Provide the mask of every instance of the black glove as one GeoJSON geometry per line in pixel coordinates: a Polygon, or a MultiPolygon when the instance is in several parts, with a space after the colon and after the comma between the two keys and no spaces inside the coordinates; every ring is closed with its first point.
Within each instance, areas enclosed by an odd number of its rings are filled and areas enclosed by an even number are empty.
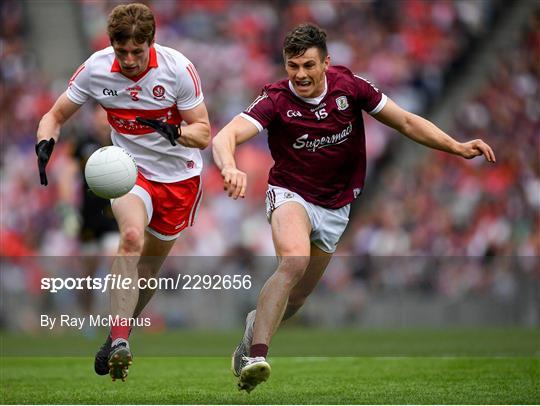
{"type": "Polygon", "coordinates": [[[55,139],[51,138],[48,140],[42,140],[35,146],[35,150],[38,158],[38,166],[40,177],[40,181],[41,185],[47,186],[48,184],[46,173],[45,169],[53,151],[55,143],[55,139]]]}
{"type": "Polygon", "coordinates": [[[176,140],[181,136],[181,130],[179,125],[174,125],[166,123],[160,120],[150,119],[146,119],[142,117],[136,117],[136,121],[152,128],[155,130],[170,142],[172,146],[176,146],[176,140]]]}

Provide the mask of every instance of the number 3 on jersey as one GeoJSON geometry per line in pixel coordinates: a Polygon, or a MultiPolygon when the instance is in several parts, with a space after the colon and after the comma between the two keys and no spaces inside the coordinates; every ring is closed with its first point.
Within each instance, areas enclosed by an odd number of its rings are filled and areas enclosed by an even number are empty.
{"type": "Polygon", "coordinates": [[[324,108],[315,112],[315,114],[318,120],[321,120],[327,117],[328,115],[324,108]]]}

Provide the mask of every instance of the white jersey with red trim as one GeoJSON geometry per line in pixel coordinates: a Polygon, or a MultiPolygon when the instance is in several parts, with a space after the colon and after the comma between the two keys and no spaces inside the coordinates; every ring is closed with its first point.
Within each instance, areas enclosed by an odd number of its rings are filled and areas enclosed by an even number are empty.
{"type": "Polygon", "coordinates": [[[109,47],[95,53],[79,67],[71,79],[66,93],[68,98],[75,103],[82,104],[91,98],[97,101],[107,112],[113,144],[125,149],[133,155],[138,165],[139,171],[149,180],[165,183],[177,182],[200,174],[202,169],[202,158],[198,149],[185,147],[181,145],[172,146],[170,142],[150,128],[137,122],[135,118],[139,116],[152,119],[160,119],[172,124],[182,123],[181,111],[193,109],[204,100],[200,79],[193,65],[184,55],[173,49],[155,44],[150,49],[149,65],[147,71],[136,77],[128,78],[121,73],[119,64],[115,57],[113,48],[109,47]]]}

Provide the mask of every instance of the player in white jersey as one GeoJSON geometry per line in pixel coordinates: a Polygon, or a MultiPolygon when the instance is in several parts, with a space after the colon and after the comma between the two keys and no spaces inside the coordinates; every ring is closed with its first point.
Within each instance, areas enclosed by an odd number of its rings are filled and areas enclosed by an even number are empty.
{"type": "MultiPolygon", "coordinates": [[[[109,15],[107,29],[112,46],[95,53],[79,67],[69,82],[69,87],[58,99],[50,111],[43,116],[38,128],[36,150],[41,183],[46,186],[47,180],[45,169],[60,133],[61,126],[89,99],[95,99],[107,112],[113,143],[129,151],[137,162],[139,173],[136,185],[129,193],[112,201],[112,207],[121,235],[118,251],[110,272],[136,282],[140,278],[154,277],[183,229],[193,224],[201,196],[200,176],[203,162],[199,151],[210,143],[210,125],[199,78],[194,66],[180,52],[154,43],[155,23],[152,11],[142,3],[116,6],[109,15]],[[187,125],[179,126],[183,120],[187,125]]],[[[132,360],[128,339],[133,322],[151,298],[153,290],[143,290],[134,285],[134,289],[111,289],[111,314],[115,322],[106,341],[96,355],[95,370],[100,375],[110,374],[113,379],[125,379],[132,360]]]]}

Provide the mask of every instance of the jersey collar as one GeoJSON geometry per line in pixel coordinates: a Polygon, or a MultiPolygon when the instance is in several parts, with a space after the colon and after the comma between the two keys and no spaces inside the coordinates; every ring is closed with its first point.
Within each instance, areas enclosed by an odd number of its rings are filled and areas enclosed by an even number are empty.
{"type": "Polygon", "coordinates": [[[328,90],[327,79],[325,74],[325,88],[323,92],[320,96],[313,98],[306,98],[301,96],[297,94],[291,81],[288,82],[289,88],[294,95],[302,100],[307,103],[315,105],[318,105],[326,95],[328,90]]]}
{"type": "MultiPolygon", "coordinates": [[[[149,61],[148,66],[146,70],[140,74],[134,77],[128,77],[135,82],[139,80],[146,75],[147,72],[152,68],[158,68],[157,54],[156,50],[154,46],[151,46],[149,52],[149,61]]],[[[121,73],[121,69],[120,65],[118,61],[115,56],[110,72],[121,73]]]]}

